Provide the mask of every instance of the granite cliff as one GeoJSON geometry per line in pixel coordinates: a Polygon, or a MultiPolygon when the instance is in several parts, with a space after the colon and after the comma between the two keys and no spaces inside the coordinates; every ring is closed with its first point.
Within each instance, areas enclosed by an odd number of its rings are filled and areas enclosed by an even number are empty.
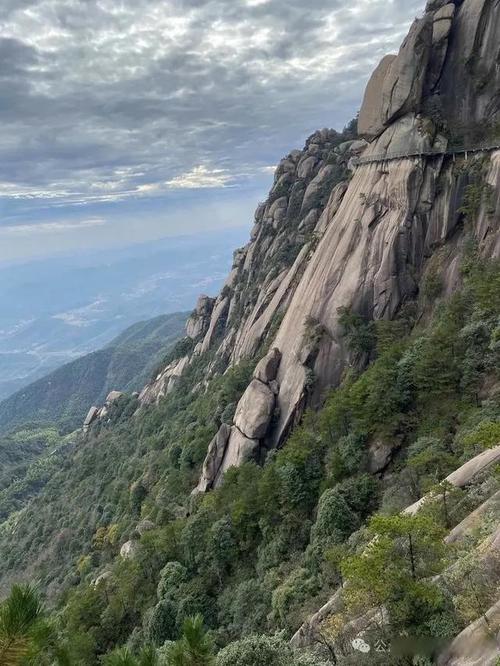
{"type": "Polygon", "coordinates": [[[431,1],[412,26],[398,54],[386,55],[369,80],[358,118],[341,131],[321,129],[279,163],[268,199],[258,206],[248,244],[235,252],[233,267],[218,297],[200,296],[181,340],[170,350],[140,393],[111,391],[102,407],[90,409],[83,432],[40,449],[46,439],[23,442],[26,432],[0,444],[10,465],[0,480],[0,594],[19,581],[37,581],[48,601],[56,606],[61,641],[77,664],[116,663],[170,663],[194,634],[205,647],[206,657],[195,662],[220,666],[386,666],[404,663],[446,666],[496,666],[499,641],[500,536],[498,527],[500,436],[500,2],[496,0],[431,1]],[[29,469],[20,468],[16,449],[19,439],[36,457],[29,469]]]}
{"type": "Polygon", "coordinates": [[[235,253],[233,269],[217,299],[201,298],[186,327],[192,351],[171,363],[141,395],[141,403],[149,404],[168,392],[196,356],[212,354],[208,374],[219,373],[246,358],[262,358],[266,349],[274,349],[263,363],[279,358],[264,383],[255,376],[237,408],[235,423],[223,426],[210,446],[199,489],[206,490],[221,482],[222,471],[249,458],[262,459],[262,451],[282,444],[307,407],[320,405],[326,390],[338,385],[347,367],[356,362],[346,344],[340,321],[342,311],[352,311],[369,320],[394,319],[408,301],[416,298],[428,273],[438,271],[446,293],[451,294],[460,282],[459,264],[469,238],[476,238],[481,256],[496,257],[500,254],[500,151],[492,148],[500,144],[500,6],[493,0],[469,0],[446,3],[437,0],[428,3],[423,17],[415,20],[398,54],[384,57],[368,83],[359,115],[357,136],[352,125],[343,135],[324,129],[309,138],[303,151],[294,150],[279,164],[268,200],[258,207],[249,243],[235,253]]]}

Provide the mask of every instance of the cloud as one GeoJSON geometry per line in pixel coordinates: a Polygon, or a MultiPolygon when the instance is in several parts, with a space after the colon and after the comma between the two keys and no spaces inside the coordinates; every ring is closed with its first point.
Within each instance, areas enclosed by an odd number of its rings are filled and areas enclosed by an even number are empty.
{"type": "Polygon", "coordinates": [[[356,113],[368,75],[382,55],[397,48],[416,12],[423,10],[424,0],[229,0],[4,0],[0,4],[0,153],[0,196],[11,214],[21,215],[27,202],[34,202],[29,212],[31,220],[36,207],[93,206],[153,198],[177,191],[243,186],[294,147],[300,147],[307,135],[322,126],[341,127],[356,113]]]}
{"type": "Polygon", "coordinates": [[[66,325],[78,328],[84,328],[89,326],[99,320],[99,315],[104,311],[104,307],[107,301],[103,298],[99,297],[98,299],[80,308],[57,314],[52,316],[52,318],[64,322],[66,325]]]}
{"type": "Polygon", "coordinates": [[[232,182],[233,178],[225,169],[211,169],[203,165],[193,168],[190,172],[177,176],[165,184],[172,189],[191,189],[220,188],[225,187],[232,182]]]}
{"type": "Polygon", "coordinates": [[[74,221],[55,221],[51,222],[0,226],[0,235],[13,236],[31,236],[34,234],[51,234],[65,232],[75,230],[79,231],[91,227],[103,226],[107,222],[101,218],[91,218],[89,219],[74,221]]]}

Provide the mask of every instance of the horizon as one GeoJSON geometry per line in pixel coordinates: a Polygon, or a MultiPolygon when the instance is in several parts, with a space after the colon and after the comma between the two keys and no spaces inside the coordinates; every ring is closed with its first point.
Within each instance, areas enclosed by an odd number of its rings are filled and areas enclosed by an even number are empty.
{"type": "Polygon", "coordinates": [[[313,13],[297,1],[239,0],[228,7],[224,0],[151,2],[146,3],[106,1],[78,4],[63,0],[28,0],[6,3],[0,10],[0,50],[3,56],[4,99],[0,137],[4,158],[0,167],[0,265],[99,247],[116,248],[178,235],[180,230],[194,234],[251,224],[254,209],[269,189],[275,164],[292,149],[299,148],[313,131],[325,126],[341,129],[357,114],[367,78],[381,56],[397,49],[415,14],[422,9],[420,2],[359,2],[354,8],[342,0],[315,0],[313,13]]]}

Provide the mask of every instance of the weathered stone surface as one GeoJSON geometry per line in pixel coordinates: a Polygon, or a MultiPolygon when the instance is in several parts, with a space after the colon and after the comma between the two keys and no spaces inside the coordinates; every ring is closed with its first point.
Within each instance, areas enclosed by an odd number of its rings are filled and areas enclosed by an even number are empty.
{"type": "Polygon", "coordinates": [[[109,571],[105,571],[96,578],[92,583],[93,587],[96,588],[100,586],[100,585],[104,585],[106,582],[112,578],[112,573],[109,571]]]}
{"type": "Polygon", "coordinates": [[[225,452],[225,455],[214,483],[214,487],[219,487],[222,483],[225,472],[232,467],[237,467],[248,461],[256,458],[260,449],[260,445],[259,440],[246,437],[238,428],[233,426],[225,452]]]}
{"type": "Polygon", "coordinates": [[[297,172],[299,178],[306,179],[310,177],[313,173],[316,166],[318,162],[317,158],[313,156],[309,156],[304,158],[299,164],[297,172]]]}
{"type": "Polygon", "coordinates": [[[302,212],[304,213],[317,205],[319,196],[323,191],[328,182],[331,178],[334,171],[333,165],[325,165],[311,182],[306,189],[302,205],[302,212]]]}
{"type": "Polygon", "coordinates": [[[156,378],[153,382],[145,386],[138,398],[141,405],[147,405],[156,403],[170,393],[174,389],[177,382],[189,365],[191,360],[189,356],[184,357],[174,361],[163,370],[156,378]]]}
{"type": "Polygon", "coordinates": [[[209,446],[207,455],[204,462],[201,477],[195,492],[204,493],[211,489],[219,475],[226,451],[231,431],[231,427],[226,424],[222,424],[217,434],[213,439],[209,446]]]}
{"type": "Polygon", "coordinates": [[[372,76],[366,90],[359,117],[358,126],[360,134],[370,138],[378,136],[388,124],[398,117],[417,109],[421,99],[427,70],[427,66],[432,50],[433,21],[429,14],[422,19],[415,21],[397,56],[389,55],[384,57],[372,76]]]}
{"type": "Polygon", "coordinates": [[[489,467],[500,462],[500,444],[499,446],[486,450],[465,464],[447,477],[447,481],[451,484],[457,487],[462,487],[468,484],[472,478],[489,467]]]}
{"type": "Polygon", "coordinates": [[[275,405],[275,396],[271,389],[260,381],[254,379],[246,390],[239,403],[236,412],[234,421],[236,426],[244,435],[250,439],[260,439],[265,437],[269,428],[275,405]]]}
{"type": "Polygon", "coordinates": [[[118,391],[114,390],[109,393],[106,399],[106,404],[110,405],[118,400],[124,395],[123,392],[118,391]]]}
{"type": "Polygon", "coordinates": [[[281,358],[281,353],[278,348],[273,348],[257,365],[254,372],[254,378],[259,380],[264,383],[268,383],[276,379],[277,374],[281,358]]]}
{"type": "Polygon", "coordinates": [[[433,47],[437,43],[441,42],[443,39],[447,39],[451,29],[452,21],[455,11],[455,6],[453,3],[449,3],[436,12],[433,17],[433,47]]]}
{"type": "Polygon", "coordinates": [[[416,109],[421,100],[429,59],[431,55],[432,37],[432,18],[426,15],[423,19],[417,19],[411,27],[409,33],[402,46],[396,59],[392,61],[384,81],[382,92],[382,118],[385,126],[399,116],[416,109]]]}
{"type": "Polygon", "coordinates": [[[124,559],[133,559],[137,556],[139,549],[139,543],[134,540],[130,540],[123,544],[120,550],[120,556],[124,559]]]}
{"type": "Polygon", "coordinates": [[[486,515],[496,516],[500,516],[500,491],[498,491],[463,520],[449,533],[445,540],[449,544],[455,543],[464,539],[465,536],[469,534],[478,527],[486,515]]]}
{"type": "Polygon", "coordinates": [[[383,440],[376,440],[369,445],[369,471],[372,473],[379,473],[385,469],[391,461],[394,448],[392,444],[388,442],[384,442],[383,440]]]}
{"type": "Polygon", "coordinates": [[[92,406],[89,410],[83,424],[84,431],[87,431],[92,423],[95,421],[98,416],[99,411],[98,407],[94,406],[92,406]]]}
{"type": "Polygon", "coordinates": [[[186,325],[186,335],[195,340],[205,334],[210,323],[210,317],[216,300],[205,295],[201,295],[198,300],[195,310],[189,318],[186,325]]]}
{"type": "MultiPolygon", "coordinates": [[[[500,445],[484,451],[466,463],[456,470],[445,479],[446,482],[458,488],[462,488],[469,484],[477,476],[500,461],[500,445]]],[[[404,514],[414,515],[418,512],[424,503],[428,500],[428,496],[425,496],[411,506],[406,508],[404,514]]]]}
{"type": "Polygon", "coordinates": [[[229,298],[220,298],[214,308],[207,332],[203,341],[202,352],[208,351],[211,347],[221,321],[226,317],[229,306],[229,298]]]}
{"type": "Polygon", "coordinates": [[[500,14],[497,3],[486,0],[466,0],[456,8],[447,54],[439,84],[439,89],[443,115],[454,133],[470,137],[479,124],[493,127],[500,117],[500,105],[498,95],[500,87],[500,69],[498,65],[500,46],[500,14]]]}
{"type": "Polygon", "coordinates": [[[486,613],[487,623],[483,616],[468,627],[454,640],[450,646],[438,659],[438,666],[493,666],[498,663],[500,639],[500,600],[486,613]]]}
{"type": "Polygon", "coordinates": [[[371,138],[376,136],[382,132],[384,128],[385,116],[383,112],[382,99],[382,93],[385,81],[392,64],[397,57],[396,55],[386,55],[381,61],[373,73],[367,86],[361,108],[359,113],[358,126],[358,130],[360,134],[371,138]]]}

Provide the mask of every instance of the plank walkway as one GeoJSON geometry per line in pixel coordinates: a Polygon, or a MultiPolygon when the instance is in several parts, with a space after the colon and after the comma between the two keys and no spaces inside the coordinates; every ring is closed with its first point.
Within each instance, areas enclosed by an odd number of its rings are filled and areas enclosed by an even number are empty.
{"type": "Polygon", "coordinates": [[[427,157],[450,156],[454,157],[458,155],[464,155],[467,160],[469,154],[474,154],[482,152],[488,152],[500,150],[500,145],[488,145],[469,148],[462,148],[454,150],[449,150],[443,151],[435,150],[407,153],[392,153],[378,154],[357,158],[354,162],[355,167],[373,163],[391,161],[401,159],[427,157]]]}

